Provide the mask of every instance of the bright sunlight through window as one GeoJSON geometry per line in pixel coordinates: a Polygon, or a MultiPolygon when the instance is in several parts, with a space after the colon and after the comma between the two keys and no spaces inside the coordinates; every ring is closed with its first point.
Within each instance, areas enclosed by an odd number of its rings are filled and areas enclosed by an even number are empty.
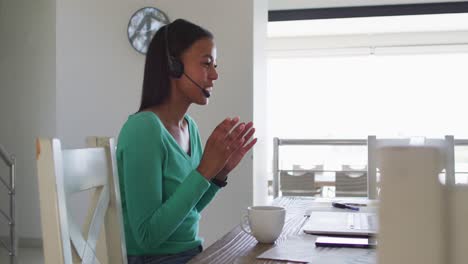
{"type": "Polygon", "coordinates": [[[274,22],[269,22],[269,41],[268,78],[270,113],[269,123],[273,138],[366,138],[368,134],[383,137],[408,136],[420,136],[437,137],[449,134],[459,138],[468,138],[468,123],[465,112],[467,79],[466,70],[468,63],[468,14],[444,14],[436,15],[381,17],[274,22]]]}
{"type": "MultiPolygon", "coordinates": [[[[466,113],[468,80],[465,75],[468,62],[468,14],[441,14],[433,15],[354,18],[300,21],[270,22],[268,28],[268,127],[270,143],[274,137],[285,139],[366,139],[368,135],[375,135],[379,138],[409,137],[420,136],[440,139],[446,135],[454,135],[456,139],[468,139],[468,119],[466,113]]],[[[368,156],[364,147],[355,151],[351,148],[343,154],[333,146],[317,152],[302,150],[299,146],[288,151],[285,147],[279,162],[279,169],[293,169],[299,165],[306,168],[320,165],[333,170],[341,168],[343,164],[357,164],[362,167],[366,166],[368,156]]],[[[468,153],[465,148],[465,152],[456,151],[456,171],[467,171],[468,153]]],[[[466,174],[463,181],[468,182],[466,174]]]]}

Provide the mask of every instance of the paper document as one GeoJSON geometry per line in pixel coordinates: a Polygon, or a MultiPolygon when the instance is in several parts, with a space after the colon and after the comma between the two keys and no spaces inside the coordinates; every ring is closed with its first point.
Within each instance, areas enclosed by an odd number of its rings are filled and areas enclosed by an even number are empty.
{"type": "Polygon", "coordinates": [[[376,264],[376,251],[371,249],[339,248],[317,247],[315,245],[315,236],[304,236],[304,237],[288,240],[276,245],[257,257],[257,259],[262,259],[277,260],[304,263],[338,264],[349,263],[372,264],[376,264]]]}

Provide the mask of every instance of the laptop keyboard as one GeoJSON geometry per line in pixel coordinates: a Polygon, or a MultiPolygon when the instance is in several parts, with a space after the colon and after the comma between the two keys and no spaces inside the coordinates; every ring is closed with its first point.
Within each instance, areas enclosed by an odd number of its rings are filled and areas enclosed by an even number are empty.
{"type": "Polygon", "coordinates": [[[372,215],[359,213],[348,213],[347,218],[348,216],[348,222],[347,220],[348,227],[349,229],[360,230],[371,230],[375,229],[376,225],[376,217],[372,215]]]}

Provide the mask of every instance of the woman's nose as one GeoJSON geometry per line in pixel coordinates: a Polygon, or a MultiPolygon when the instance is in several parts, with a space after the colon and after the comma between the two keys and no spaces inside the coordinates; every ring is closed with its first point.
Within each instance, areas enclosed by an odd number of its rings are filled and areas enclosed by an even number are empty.
{"type": "Polygon", "coordinates": [[[210,72],[209,78],[212,80],[217,80],[218,78],[218,74],[216,68],[215,69],[214,66],[210,72]]]}

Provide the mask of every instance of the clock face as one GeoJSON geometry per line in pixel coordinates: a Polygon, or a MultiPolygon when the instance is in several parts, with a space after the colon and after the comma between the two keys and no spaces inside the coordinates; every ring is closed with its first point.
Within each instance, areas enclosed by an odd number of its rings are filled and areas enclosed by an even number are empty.
{"type": "Polygon", "coordinates": [[[142,54],[146,54],[149,45],[153,37],[159,28],[169,23],[168,17],[160,10],[156,8],[150,7],[145,7],[135,12],[132,16],[129,22],[128,27],[128,37],[131,44],[135,49],[142,54]]]}

